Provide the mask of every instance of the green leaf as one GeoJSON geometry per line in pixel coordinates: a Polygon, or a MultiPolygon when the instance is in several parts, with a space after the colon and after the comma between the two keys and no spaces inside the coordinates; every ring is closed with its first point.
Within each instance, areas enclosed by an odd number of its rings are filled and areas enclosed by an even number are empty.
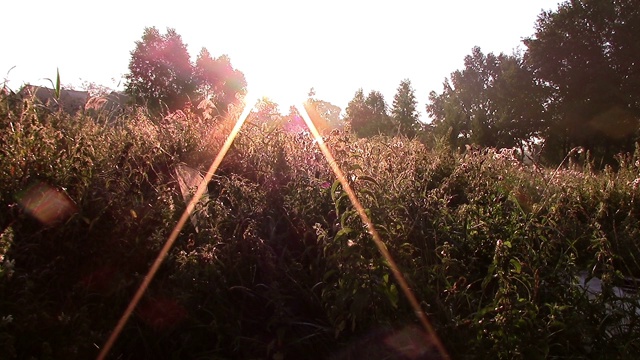
{"type": "Polygon", "coordinates": [[[374,202],[377,205],[375,206],[379,206],[377,199],[374,193],[368,189],[363,189],[359,191],[361,192],[360,193],[368,195],[374,202]]]}
{"type": "Polygon", "coordinates": [[[326,281],[330,279],[336,272],[336,270],[329,270],[329,271],[325,273],[323,277],[323,281],[326,281]]]}
{"type": "Polygon", "coordinates": [[[492,305],[494,304],[489,304],[489,305],[481,309],[476,313],[474,314],[474,318],[477,320],[479,320],[483,318],[486,315],[494,311],[495,311],[495,306],[492,305]]]}
{"type": "Polygon", "coordinates": [[[397,308],[399,299],[399,294],[397,288],[395,284],[391,284],[387,293],[387,296],[389,300],[394,308],[397,308]]]}
{"type": "Polygon", "coordinates": [[[379,186],[378,182],[372,177],[365,175],[361,175],[363,176],[358,176],[357,179],[358,181],[362,180],[363,181],[367,181],[371,182],[377,186],[379,186]]]}
{"type": "Polygon", "coordinates": [[[59,68],[57,68],[57,72],[55,88],[55,96],[56,100],[59,100],[60,98],[61,87],[60,80],[59,68]]]}
{"type": "Polygon", "coordinates": [[[356,211],[354,210],[350,210],[346,211],[342,214],[340,219],[340,223],[343,228],[348,227],[347,225],[349,220],[353,217],[357,216],[358,215],[356,211]]]}
{"type": "Polygon", "coordinates": [[[339,207],[341,203],[342,204],[345,199],[347,200],[347,203],[350,203],[349,197],[347,193],[345,192],[344,192],[337,198],[335,206],[339,207]]]}
{"type": "Polygon", "coordinates": [[[330,191],[332,199],[335,203],[337,196],[336,191],[338,187],[339,185],[340,187],[340,182],[339,180],[335,180],[331,187],[330,191]]]}
{"type": "Polygon", "coordinates": [[[492,279],[496,268],[495,263],[493,263],[489,266],[488,270],[488,274],[485,277],[483,281],[481,286],[483,290],[484,291],[489,283],[492,279]]]}
{"type": "Polygon", "coordinates": [[[514,272],[519,273],[517,274],[521,273],[521,263],[516,259],[512,259],[511,258],[510,263],[514,268],[514,272]]]}
{"type": "Polygon", "coordinates": [[[397,286],[393,282],[389,288],[391,294],[394,300],[395,301],[393,301],[396,305],[399,300],[399,292],[397,286]]]}
{"type": "Polygon", "coordinates": [[[335,242],[339,242],[343,240],[344,237],[345,239],[345,241],[349,234],[350,234],[354,232],[353,229],[352,229],[348,227],[344,227],[338,231],[335,236],[334,239],[335,242]]]}

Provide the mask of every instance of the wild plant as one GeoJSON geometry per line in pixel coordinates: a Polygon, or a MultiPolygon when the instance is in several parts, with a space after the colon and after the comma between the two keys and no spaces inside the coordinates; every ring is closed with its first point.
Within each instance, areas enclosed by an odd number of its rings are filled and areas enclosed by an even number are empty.
{"type": "MultiPolygon", "coordinates": [[[[486,357],[505,358],[572,357],[576,358],[631,357],[640,347],[634,277],[638,277],[639,153],[620,155],[617,168],[600,171],[566,164],[548,169],[527,167],[508,151],[485,149],[462,153],[440,146],[431,147],[402,137],[377,137],[359,141],[347,131],[326,135],[325,141],[452,358],[486,357]],[[596,295],[587,291],[579,274],[601,281],[602,291],[596,295]]],[[[391,339],[419,322],[343,189],[310,135],[289,133],[275,126],[247,123],[208,185],[208,195],[198,208],[198,230],[188,221],[111,353],[116,358],[329,358],[336,354],[352,354],[355,347],[383,348],[400,357],[391,339]]],[[[230,124],[185,112],[162,116],[149,114],[143,107],[123,115],[108,128],[80,115],[39,112],[30,102],[15,104],[0,100],[0,303],[0,353],[9,358],[95,358],[97,345],[105,342],[186,205],[172,170],[180,163],[204,172],[229,132],[230,124]],[[59,223],[43,224],[22,207],[20,198],[32,184],[44,184],[73,200],[74,213],[59,223]]]]}

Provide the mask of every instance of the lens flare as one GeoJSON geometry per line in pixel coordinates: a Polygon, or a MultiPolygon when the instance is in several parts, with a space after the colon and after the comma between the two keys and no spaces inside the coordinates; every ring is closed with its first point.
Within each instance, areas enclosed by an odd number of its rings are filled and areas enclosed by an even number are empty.
{"type": "Polygon", "coordinates": [[[433,345],[440,354],[443,359],[449,359],[448,354],[430,323],[426,315],[422,309],[418,301],[388,250],[372,221],[369,217],[346,178],[324,141],[315,124],[321,122],[320,118],[311,119],[318,116],[309,102],[304,102],[300,113],[305,121],[312,135],[344,190],[348,196],[356,211],[365,225],[380,253],[385,259],[396,280],[427,333],[426,341],[428,345],[433,345]]]}
{"type": "Polygon", "coordinates": [[[268,89],[258,88],[251,91],[260,96],[255,98],[254,101],[262,98],[266,98],[274,102],[279,105],[280,110],[284,115],[288,112],[290,107],[295,106],[305,100],[306,100],[307,94],[303,89],[292,87],[292,81],[287,81],[283,79],[282,85],[286,84],[289,86],[277,88],[266,88],[268,89]]]}
{"type": "MultiPolygon", "coordinates": [[[[427,353],[429,347],[438,351],[443,359],[448,359],[449,356],[427,318],[419,303],[381,238],[375,227],[328,148],[319,132],[325,122],[310,102],[304,102],[302,108],[295,106],[343,188],[366,227],[378,249],[387,262],[396,280],[427,333],[420,334],[416,331],[409,331],[397,337],[387,339],[388,345],[395,348],[406,348],[406,355],[410,357],[427,353]],[[416,343],[417,338],[422,338],[424,342],[416,343]]],[[[189,217],[190,217],[197,203],[207,189],[207,185],[223,159],[253,108],[250,104],[255,104],[255,98],[247,94],[244,99],[244,108],[221,149],[214,160],[188,205],[127,308],[99,354],[98,359],[104,359],[107,355],[139,302],[189,217]]],[[[183,319],[183,309],[177,304],[168,299],[163,301],[154,303],[142,309],[141,313],[146,320],[158,326],[164,327],[173,325],[183,319]],[[158,311],[165,312],[171,308],[171,316],[164,318],[157,315],[158,311]]]]}
{"type": "Polygon", "coordinates": [[[23,193],[18,195],[17,202],[25,211],[34,217],[46,227],[50,227],[61,223],[67,220],[78,211],[76,204],[62,189],[56,188],[42,182],[38,182],[26,189],[23,193]]]}

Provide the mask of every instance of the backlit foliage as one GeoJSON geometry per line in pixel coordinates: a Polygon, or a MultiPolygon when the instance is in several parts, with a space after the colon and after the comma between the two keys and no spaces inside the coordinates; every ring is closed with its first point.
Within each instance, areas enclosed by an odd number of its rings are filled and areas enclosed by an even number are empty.
{"type": "MultiPolygon", "coordinates": [[[[444,147],[431,149],[404,137],[376,137],[361,140],[346,131],[335,131],[324,138],[341,166],[453,358],[485,356],[493,358],[536,357],[625,357],[640,351],[636,294],[620,299],[614,290],[627,276],[640,276],[638,237],[640,222],[638,152],[618,157],[620,170],[595,173],[571,159],[557,170],[523,166],[513,151],[472,150],[460,155],[444,147]],[[591,300],[579,284],[581,273],[601,278],[604,292],[591,300]]],[[[247,122],[208,188],[208,199],[196,208],[197,227],[188,223],[110,355],[117,358],[280,358],[350,358],[380,354],[399,357],[406,350],[393,339],[413,333],[417,320],[314,142],[304,133],[293,133],[255,121],[247,122]]],[[[229,125],[184,113],[168,120],[141,111],[123,116],[110,128],[95,124],[87,118],[62,114],[39,115],[29,103],[17,109],[1,98],[0,149],[0,352],[6,358],[92,358],[105,340],[185,207],[173,170],[178,163],[203,171],[217,152],[229,129],[229,125]],[[75,210],[61,222],[41,223],[22,206],[23,193],[35,184],[43,184],[67,197],[75,210]]],[[[413,348],[430,351],[418,338],[413,348]]]]}

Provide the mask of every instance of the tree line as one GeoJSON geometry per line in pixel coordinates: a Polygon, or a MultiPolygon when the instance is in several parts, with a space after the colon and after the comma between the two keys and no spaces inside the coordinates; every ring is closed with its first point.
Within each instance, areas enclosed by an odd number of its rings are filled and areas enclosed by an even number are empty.
{"type": "MultiPolygon", "coordinates": [[[[518,147],[523,150],[532,143],[543,144],[543,156],[550,163],[558,163],[575,147],[585,148],[600,164],[612,163],[616,153],[634,151],[640,132],[640,44],[637,34],[640,27],[640,0],[567,0],[555,10],[542,12],[535,21],[535,34],[523,39],[525,50],[507,54],[485,53],[477,46],[464,58],[464,67],[445,78],[442,91],[429,93],[426,110],[432,122],[423,124],[419,119],[415,92],[409,79],[401,81],[391,106],[387,105],[382,94],[374,90],[366,94],[359,88],[347,106],[344,118],[340,117],[341,109],[331,103],[315,98],[313,89],[308,96],[333,128],[348,124],[357,137],[368,137],[380,134],[436,139],[458,150],[472,144],[484,147],[518,147]]],[[[226,54],[215,58],[204,47],[193,64],[180,36],[171,28],[163,35],[155,28],[147,28],[132,54],[127,75],[126,91],[139,103],[161,110],[181,110],[186,104],[205,100],[223,115],[227,107],[246,92],[247,83],[242,72],[234,68],[226,54]]],[[[282,116],[276,104],[264,98],[255,114],[258,118],[272,119],[276,117],[290,125],[300,121],[296,109],[289,109],[288,115],[282,116]]]]}
{"type": "Polygon", "coordinates": [[[594,160],[601,164],[611,163],[618,152],[633,152],[640,133],[640,43],[638,37],[640,26],[640,0],[571,0],[560,4],[556,10],[541,12],[535,24],[535,33],[523,40],[526,50],[510,54],[484,54],[479,47],[474,47],[464,60],[464,68],[453,72],[444,82],[442,92],[431,91],[426,108],[432,122],[423,125],[412,115],[415,108],[408,80],[403,81],[394,100],[393,107],[389,115],[381,94],[373,90],[366,98],[362,90],[358,90],[348,106],[346,120],[350,122],[353,130],[358,136],[370,136],[378,133],[414,135],[419,132],[443,140],[455,149],[472,144],[489,147],[523,147],[534,142],[543,144],[543,156],[551,163],[559,163],[573,148],[581,147],[589,151],[594,160]]]}
{"type": "Polygon", "coordinates": [[[417,108],[417,102],[414,90],[409,79],[405,79],[400,84],[395,95],[391,109],[388,108],[383,96],[379,91],[373,90],[365,97],[364,93],[362,89],[357,90],[355,96],[348,104],[346,110],[346,116],[345,120],[349,123],[354,134],[360,137],[367,137],[380,134],[393,135],[402,135],[410,137],[414,137],[422,129],[417,108]]]}
{"type": "Polygon", "coordinates": [[[155,27],[145,28],[141,41],[136,41],[136,47],[131,53],[129,72],[126,76],[126,92],[133,98],[135,103],[144,105],[154,111],[173,111],[204,102],[214,108],[218,115],[226,113],[229,105],[233,103],[246,92],[247,83],[243,73],[232,66],[230,58],[225,54],[214,58],[206,48],[202,48],[194,64],[181,37],[174,29],[168,28],[164,35],[155,27]]]}

